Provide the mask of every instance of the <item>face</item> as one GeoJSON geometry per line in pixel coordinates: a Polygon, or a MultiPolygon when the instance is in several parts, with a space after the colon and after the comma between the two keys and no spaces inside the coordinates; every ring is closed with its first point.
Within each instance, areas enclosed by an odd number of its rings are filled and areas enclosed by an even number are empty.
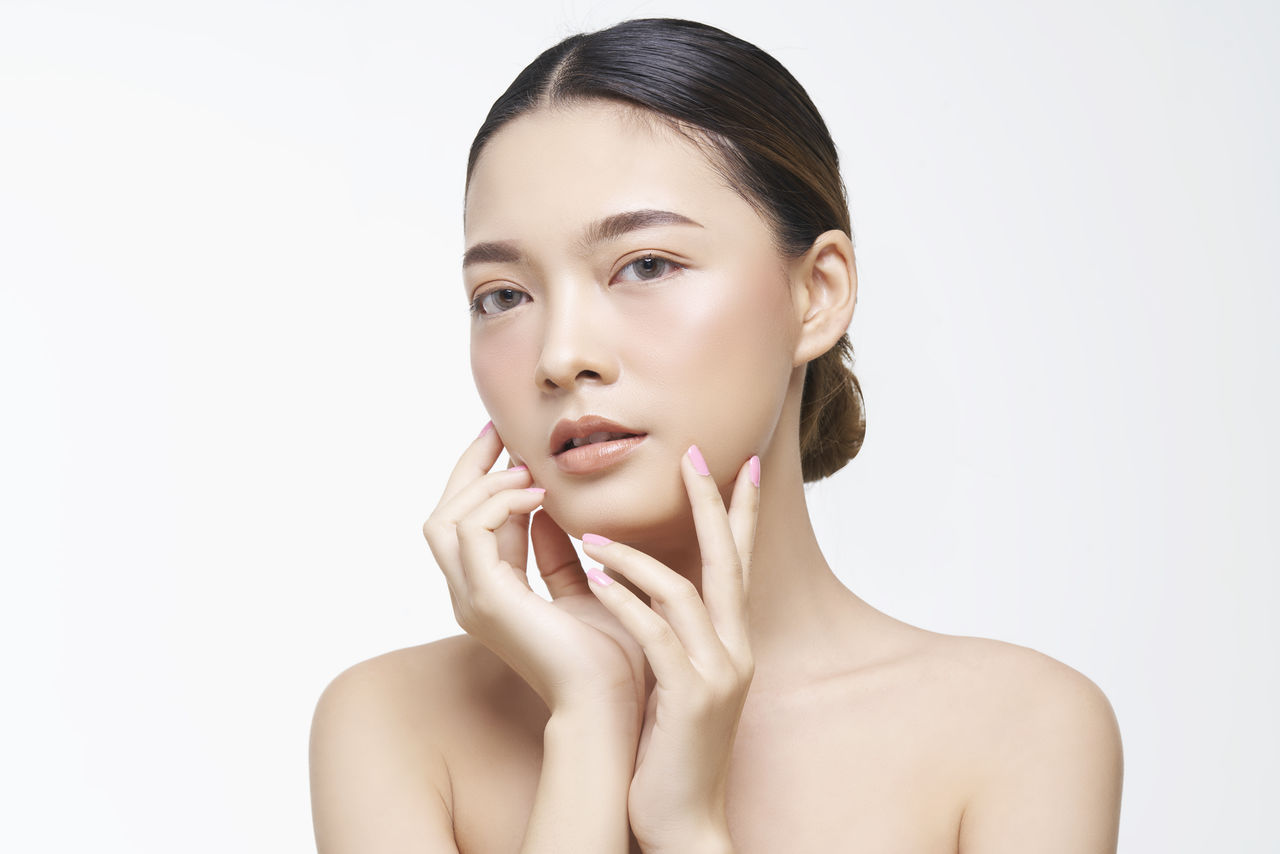
{"type": "Polygon", "coordinates": [[[746,201],[728,187],[701,150],[668,127],[618,105],[590,102],[530,112],[504,126],[487,144],[473,172],[466,202],[465,288],[472,305],[471,363],[479,395],[513,458],[528,465],[536,484],[547,489],[545,508],[568,533],[596,532],[626,542],[653,540],[688,528],[688,502],[679,475],[680,456],[696,442],[720,485],[727,485],[752,453],[765,457],[777,435],[787,389],[803,375],[794,362],[799,325],[792,299],[787,262],[775,248],[769,227],[746,201]],[[565,442],[603,440],[564,452],[565,442]]]}

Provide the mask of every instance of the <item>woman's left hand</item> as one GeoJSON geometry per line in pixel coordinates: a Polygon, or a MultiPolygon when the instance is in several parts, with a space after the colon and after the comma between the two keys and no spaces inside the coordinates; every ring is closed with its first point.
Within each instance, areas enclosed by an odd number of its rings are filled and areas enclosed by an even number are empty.
{"type": "Polygon", "coordinates": [[[657,683],[648,701],[627,805],[632,829],[644,852],[730,851],[725,806],[727,771],[739,720],[754,670],[747,629],[746,591],[759,502],[759,459],[754,457],[739,469],[728,511],[696,445],[681,460],[682,477],[690,499],[702,562],[702,596],[691,581],[649,556],[625,545],[584,534],[584,551],[651,597],[649,605],[596,569],[588,572],[592,590],[643,648],[657,683]]]}

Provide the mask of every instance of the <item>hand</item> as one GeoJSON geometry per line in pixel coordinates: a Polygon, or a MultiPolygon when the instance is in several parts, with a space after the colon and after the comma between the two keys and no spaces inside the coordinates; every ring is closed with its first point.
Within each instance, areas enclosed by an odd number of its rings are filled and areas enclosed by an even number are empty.
{"type": "Polygon", "coordinates": [[[584,550],[650,596],[651,607],[601,572],[590,571],[591,589],[641,645],[657,681],[645,714],[628,806],[632,830],[645,851],[694,851],[703,844],[728,844],[724,798],[729,759],[754,668],[747,631],[746,588],[759,502],[759,461],[755,457],[739,470],[727,513],[716,484],[695,446],[682,460],[682,477],[691,502],[702,562],[702,597],[689,580],[638,550],[591,535],[584,536],[584,550]]]}
{"type": "Polygon", "coordinates": [[[539,694],[553,714],[571,707],[616,714],[638,734],[643,712],[644,658],[640,648],[612,614],[593,596],[569,538],[545,513],[538,513],[530,523],[529,514],[541,503],[544,491],[532,486],[531,474],[523,467],[489,472],[504,448],[500,438],[490,424],[460,457],[441,499],[422,529],[432,552],[447,579],[456,619],[461,627],[501,658],[539,694]],[[530,532],[539,565],[553,600],[549,602],[532,591],[525,571],[530,532]]]}

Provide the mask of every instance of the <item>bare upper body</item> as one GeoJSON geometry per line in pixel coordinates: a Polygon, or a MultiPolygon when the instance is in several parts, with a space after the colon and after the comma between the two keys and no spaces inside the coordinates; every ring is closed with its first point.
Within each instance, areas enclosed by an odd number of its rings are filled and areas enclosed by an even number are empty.
{"type": "MultiPolygon", "coordinates": [[[[742,715],[732,758],[727,804],[735,851],[746,852],[910,852],[914,854],[1114,851],[1122,775],[1119,735],[1109,703],[1092,682],[1066,666],[1031,650],[994,641],[935,634],[892,620],[848,593],[845,608],[857,618],[857,630],[833,631],[826,663],[802,681],[758,669],[742,715]]],[[[317,709],[312,748],[318,838],[322,852],[454,851],[469,854],[518,851],[538,783],[546,707],[524,682],[494,655],[465,635],[387,654],[353,667],[330,684],[317,709]]]]}
{"type": "Polygon", "coordinates": [[[845,589],[821,552],[809,515],[805,484],[840,469],[862,446],[861,392],[843,357],[859,285],[834,144],[800,85],[758,49],[721,31],[685,21],[641,20],[563,42],[532,63],[500,100],[472,146],[465,203],[464,287],[471,310],[471,369],[490,422],[462,455],[424,531],[466,635],[372,659],[340,675],[320,699],[312,737],[312,792],[321,853],[430,851],[615,854],[639,848],[650,854],[832,851],[1104,854],[1115,850],[1121,774],[1119,737],[1109,705],[1093,683],[1052,659],[1009,644],[934,634],[891,620],[845,589]],[[540,598],[528,585],[529,545],[552,600],[540,598]],[[572,540],[603,569],[582,567],[572,540]]]}

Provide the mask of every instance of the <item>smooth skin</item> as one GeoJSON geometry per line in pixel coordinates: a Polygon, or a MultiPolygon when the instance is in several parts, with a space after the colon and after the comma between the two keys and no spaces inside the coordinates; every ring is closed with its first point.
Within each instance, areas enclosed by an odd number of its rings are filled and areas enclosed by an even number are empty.
{"type": "Polygon", "coordinates": [[[1112,708],[1094,683],[1057,661],[1009,643],[928,633],[881,614],[844,587],[821,554],[809,519],[800,469],[798,425],[805,364],[831,347],[850,324],[858,286],[849,236],[828,231],[801,258],[783,258],[759,212],[729,187],[695,141],[625,107],[587,102],[532,111],[508,124],[488,143],[472,176],[466,204],[467,249],[466,295],[479,309],[472,321],[472,367],[491,423],[463,454],[424,530],[466,634],[371,659],[339,675],[320,698],[311,735],[312,799],[320,852],[911,852],[1114,852],[1123,766],[1112,708]],[[599,414],[647,435],[630,457],[588,476],[560,471],[547,445],[556,421],[599,414]],[[552,600],[533,594],[525,575],[530,542],[552,600]],[[581,566],[569,536],[608,573],[581,566]],[[632,217],[619,229],[617,214],[672,211],[680,217],[632,217]],[[504,448],[516,466],[495,470],[504,448]]]}

